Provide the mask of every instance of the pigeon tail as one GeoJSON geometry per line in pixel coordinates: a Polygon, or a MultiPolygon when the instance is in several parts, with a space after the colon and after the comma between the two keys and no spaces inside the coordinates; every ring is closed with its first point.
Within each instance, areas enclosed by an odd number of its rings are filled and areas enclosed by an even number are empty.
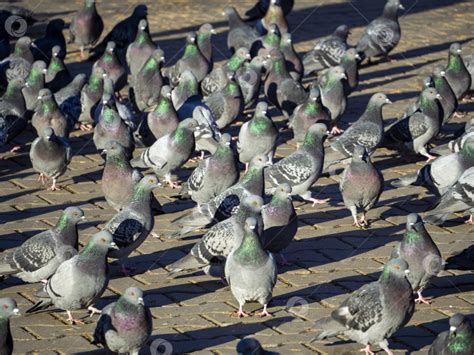
{"type": "Polygon", "coordinates": [[[331,317],[327,317],[317,321],[315,324],[315,328],[323,330],[315,336],[311,341],[311,342],[323,340],[327,338],[333,337],[342,334],[346,329],[344,326],[332,318],[331,317]]]}
{"type": "Polygon", "coordinates": [[[208,265],[206,264],[201,264],[197,258],[190,254],[189,254],[184,257],[171,264],[167,267],[170,271],[168,275],[171,276],[182,271],[193,271],[201,269],[206,266],[208,265]]]}

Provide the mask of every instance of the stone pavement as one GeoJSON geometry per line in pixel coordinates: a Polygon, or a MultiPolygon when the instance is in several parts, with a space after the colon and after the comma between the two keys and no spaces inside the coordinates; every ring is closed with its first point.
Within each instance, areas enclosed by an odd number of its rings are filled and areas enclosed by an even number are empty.
{"type": "MultiPolygon", "coordinates": [[[[132,277],[113,276],[106,293],[98,304],[99,308],[112,301],[129,286],[137,286],[145,290],[145,301],[151,308],[154,319],[152,341],[143,354],[169,353],[232,354],[239,339],[252,334],[268,349],[282,353],[357,354],[361,346],[343,339],[311,343],[313,322],[326,315],[350,293],[366,283],[375,280],[404,229],[405,218],[408,212],[425,212],[436,199],[423,189],[414,187],[393,190],[388,183],[402,174],[415,171],[425,163],[417,157],[398,158],[393,152],[382,149],[376,153],[375,160],[385,176],[385,189],[376,208],[368,214],[373,223],[369,230],[354,230],[349,210],[344,209],[338,189],[338,176],[322,177],[314,187],[315,194],[332,199],[329,204],[315,207],[296,201],[300,225],[296,239],[284,253],[292,265],[280,268],[270,310],[272,318],[251,317],[239,320],[228,316],[238,307],[228,288],[200,273],[167,279],[166,266],[184,255],[191,248],[197,237],[176,241],[162,236],[170,230],[169,221],[177,217],[190,203],[176,202],[171,196],[176,192],[164,187],[154,192],[168,214],[157,217],[154,232],[126,263],[137,268],[132,277]]],[[[50,192],[40,185],[29,161],[27,148],[0,161],[0,248],[15,247],[32,235],[53,225],[62,209],[73,204],[84,209],[88,221],[79,225],[81,246],[114,214],[101,195],[101,159],[93,146],[91,133],[73,132],[71,140],[75,156],[66,173],[60,180],[63,190],[50,192]]],[[[413,101],[420,89],[422,76],[430,73],[434,64],[446,62],[448,44],[454,41],[463,42],[466,52],[473,52],[474,6],[470,1],[440,0],[402,0],[407,10],[401,20],[402,40],[391,56],[396,60],[361,69],[361,87],[349,98],[347,114],[343,117],[344,124],[350,123],[362,113],[371,93],[384,91],[395,104],[384,107],[385,119],[398,117],[408,102],[413,101]]],[[[447,318],[454,313],[474,314],[474,278],[472,272],[446,271],[433,281],[425,296],[435,297],[432,305],[418,305],[410,323],[390,340],[390,347],[397,353],[425,354],[436,334],[448,328],[447,318]]],[[[219,33],[214,38],[216,59],[221,60],[229,56],[226,46],[226,23],[222,15],[224,3],[220,1],[148,1],[150,26],[155,40],[165,51],[167,60],[172,62],[183,45],[185,33],[205,22],[211,22],[219,33]]],[[[325,1],[296,1],[295,10],[289,17],[297,50],[303,53],[311,48],[314,39],[329,33],[339,24],[346,23],[353,29],[349,42],[355,43],[368,20],[378,16],[383,6],[383,0],[325,1]]],[[[12,319],[16,353],[93,353],[103,351],[90,343],[97,317],[87,318],[84,326],[70,326],[64,312],[38,314],[12,319]]],[[[445,257],[471,245],[474,239],[471,227],[462,223],[462,215],[442,227],[427,227],[445,257]]],[[[47,17],[61,17],[68,21],[82,1],[37,0],[17,2],[47,17]]],[[[15,297],[22,311],[31,305],[37,285],[24,285],[14,277],[0,284],[0,295],[15,297]]],[[[106,31],[131,11],[134,1],[98,1],[98,8],[106,23],[106,31]]],[[[68,60],[74,72],[90,71],[90,63],[79,63],[78,49],[71,45],[68,60]]],[[[291,139],[279,147],[277,156],[286,156],[296,148],[291,139]]],[[[249,0],[233,3],[241,14],[254,3],[249,0]]],[[[31,129],[17,141],[30,143],[34,136],[31,129]]],[[[185,178],[194,165],[190,164],[178,174],[185,178]]],[[[459,128],[462,122],[456,119],[449,128],[459,128]]],[[[470,111],[471,118],[473,106],[461,105],[462,110],[470,111]]],[[[249,304],[246,309],[255,310],[259,305],[249,304]]],[[[86,312],[76,312],[76,317],[86,316],[86,312]]],[[[277,121],[282,119],[272,110],[277,121]]]]}

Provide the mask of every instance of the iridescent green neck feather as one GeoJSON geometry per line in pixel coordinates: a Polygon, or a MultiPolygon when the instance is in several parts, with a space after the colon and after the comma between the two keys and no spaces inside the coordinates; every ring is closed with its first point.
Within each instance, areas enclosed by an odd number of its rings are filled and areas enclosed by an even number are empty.
{"type": "Polygon", "coordinates": [[[197,46],[194,44],[188,44],[185,49],[185,54],[184,52],[183,58],[188,58],[188,57],[196,55],[198,52],[199,51],[197,46]]]}
{"type": "Polygon", "coordinates": [[[154,111],[157,114],[164,114],[170,112],[172,104],[171,103],[168,99],[165,98],[161,98],[159,102],[154,111]]]}
{"type": "Polygon", "coordinates": [[[67,213],[63,213],[58,221],[56,225],[56,228],[59,230],[63,230],[68,226],[69,222],[68,217],[66,214],[67,213]]]}
{"type": "Polygon", "coordinates": [[[265,253],[262,249],[259,241],[256,235],[246,234],[243,239],[241,244],[235,253],[236,259],[240,261],[244,265],[256,266],[260,264],[262,259],[265,257],[265,253]]]}
{"type": "Polygon", "coordinates": [[[270,124],[266,118],[261,116],[256,116],[250,121],[249,126],[249,128],[250,132],[257,135],[262,133],[266,131],[270,125],[270,124]]]}

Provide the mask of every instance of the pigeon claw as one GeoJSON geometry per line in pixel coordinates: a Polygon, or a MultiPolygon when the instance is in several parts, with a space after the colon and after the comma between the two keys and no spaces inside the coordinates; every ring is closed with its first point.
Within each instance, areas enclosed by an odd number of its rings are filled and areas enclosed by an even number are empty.
{"type": "Polygon", "coordinates": [[[366,355],[375,355],[375,353],[371,351],[370,345],[368,345],[364,348],[359,350],[361,352],[365,352],[366,355]]]}
{"type": "Polygon", "coordinates": [[[258,316],[262,318],[265,317],[272,317],[272,315],[268,312],[267,307],[267,306],[265,303],[263,311],[259,313],[258,312],[258,316]]]}
{"type": "Polygon", "coordinates": [[[333,126],[330,132],[331,132],[332,135],[336,135],[340,134],[344,132],[344,130],[336,126],[333,126]]]}
{"type": "Polygon", "coordinates": [[[92,306],[89,306],[88,309],[91,313],[89,317],[91,317],[95,314],[98,313],[96,314],[101,314],[102,312],[102,311],[92,306]]]}
{"type": "Polygon", "coordinates": [[[245,317],[249,317],[249,314],[246,313],[239,309],[239,310],[232,313],[231,316],[233,317],[240,318],[245,317]]]}
{"type": "Polygon", "coordinates": [[[465,221],[465,224],[474,225],[474,215],[472,214],[471,214],[469,219],[465,221]]]}
{"type": "Polygon", "coordinates": [[[315,207],[316,204],[323,204],[329,202],[330,199],[329,198],[325,199],[320,199],[310,198],[309,201],[312,202],[312,207],[315,207]]]}
{"type": "Polygon", "coordinates": [[[93,126],[92,124],[86,124],[82,123],[79,125],[79,129],[82,131],[88,131],[92,130],[93,126]]]}
{"type": "Polygon", "coordinates": [[[67,311],[68,317],[67,322],[73,325],[81,325],[86,324],[83,321],[76,319],[73,317],[71,312],[69,311],[67,311]]]}
{"type": "Polygon", "coordinates": [[[415,299],[415,303],[419,304],[423,303],[428,305],[432,303],[431,298],[427,298],[423,297],[420,291],[418,291],[417,294],[418,294],[418,298],[415,299]]]}

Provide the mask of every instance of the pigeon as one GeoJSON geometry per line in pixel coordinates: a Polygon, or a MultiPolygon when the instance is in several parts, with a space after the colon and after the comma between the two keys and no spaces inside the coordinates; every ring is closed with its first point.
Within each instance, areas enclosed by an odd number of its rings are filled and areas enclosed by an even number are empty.
{"type": "Polygon", "coordinates": [[[453,114],[456,110],[458,105],[457,99],[451,87],[446,78],[446,72],[440,64],[434,67],[433,75],[432,79],[434,83],[434,86],[440,95],[441,97],[439,101],[443,110],[442,126],[449,122],[453,114]]]}
{"type": "Polygon", "coordinates": [[[52,304],[55,307],[66,310],[68,317],[68,322],[75,324],[83,323],[73,318],[71,311],[86,308],[93,313],[101,313],[92,306],[98,298],[102,295],[108,284],[109,278],[108,274],[107,255],[109,251],[118,248],[114,242],[111,234],[107,231],[100,231],[93,236],[82,250],[76,255],[61,264],[56,271],[48,280],[44,287],[36,293],[38,302],[27,310],[26,313],[31,313],[49,308],[52,304]]]}
{"type": "Polygon", "coordinates": [[[467,317],[459,313],[457,313],[449,318],[449,330],[441,332],[436,338],[428,351],[428,355],[451,355],[455,354],[462,355],[474,354],[474,330],[471,323],[467,317]]]}
{"type": "Polygon", "coordinates": [[[53,128],[49,127],[46,127],[40,136],[34,140],[31,146],[29,155],[33,168],[40,174],[38,180],[45,184],[48,179],[52,178],[53,182],[49,190],[53,191],[61,189],[56,183],[58,178],[63,175],[72,157],[71,154],[71,147],[65,138],[56,135],[53,128]]]}
{"type": "Polygon", "coordinates": [[[118,92],[126,85],[127,81],[127,75],[126,70],[120,62],[118,57],[116,53],[116,43],[112,41],[107,43],[106,50],[100,59],[93,64],[92,71],[99,67],[102,68],[107,75],[107,77],[111,79],[113,83],[115,91],[118,92]]]}
{"type": "Polygon", "coordinates": [[[296,52],[293,45],[292,37],[291,33],[286,33],[282,35],[280,45],[280,50],[284,56],[287,69],[290,75],[293,79],[298,81],[301,80],[304,72],[303,65],[302,61],[296,52]]]}
{"type": "Polygon", "coordinates": [[[228,126],[235,120],[236,120],[243,110],[243,98],[239,86],[234,79],[233,74],[230,73],[226,84],[222,89],[215,92],[206,98],[204,102],[209,108],[215,118],[216,123],[219,129],[222,129],[228,126]]]}
{"type": "Polygon", "coordinates": [[[258,32],[251,26],[245,23],[241,18],[237,12],[234,7],[226,6],[224,9],[224,14],[228,19],[229,29],[227,37],[227,45],[230,51],[233,53],[238,49],[242,47],[247,48],[250,52],[253,45],[258,40],[260,36],[258,32]]]}
{"type": "Polygon", "coordinates": [[[171,95],[173,105],[176,110],[179,110],[188,99],[194,96],[199,95],[199,84],[194,74],[190,70],[185,70],[180,76],[178,85],[173,88],[171,95]]]}
{"type": "Polygon", "coordinates": [[[439,102],[441,96],[435,88],[426,88],[421,94],[420,109],[410,116],[400,119],[387,129],[385,133],[385,140],[384,144],[389,147],[393,147],[398,150],[402,148],[411,150],[428,158],[428,161],[437,158],[428,152],[426,145],[438,134],[442,118],[442,109],[439,102]]]}
{"type": "Polygon", "coordinates": [[[324,69],[341,64],[342,58],[348,47],[347,42],[347,38],[350,33],[348,26],[344,25],[340,25],[336,29],[333,34],[323,38],[318,41],[313,49],[307,53],[303,58],[304,76],[307,76],[314,72],[318,72],[324,69]]]}
{"type": "Polygon", "coordinates": [[[188,196],[199,205],[206,203],[233,185],[238,181],[239,175],[235,154],[231,146],[231,136],[228,134],[223,134],[220,139],[219,145],[215,153],[208,158],[201,161],[197,167],[193,171],[188,179],[183,185],[179,195],[184,196],[188,196]]]}
{"type": "MultiPolygon", "coordinates": [[[[474,91],[474,54],[472,54],[462,55],[463,61],[470,75],[471,79],[471,84],[470,91],[474,91]]],[[[0,57],[1,59],[1,55],[0,57]]]]}
{"type": "Polygon", "coordinates": [[[46,73],[45,80],[46,87],[53,92],[55,92],[59,90],[68,84],[69,84],[72,79],[71,75],[68,70],[63,61],[59,56],[60,55],[61,47],[59,46],[54,46],[51,51],[51,59],[46,73]]]}
{"type": "Polygon", "coordinates": [[[382,114],[382,109],[384,105],[392,103],[384,93],[377,93],[372,95],[368,103],[365,111],[359,119],[355,122],[340,136],[331,144],[331,148],[335,151],[339,153],[344,157],[351,157],[356,145],[360,145],[364,147],[370,155],[377,148],[383,139],[384,129],[384,122],[382,114]]]}
{"type": "Polygon", "coordinates": [[[189,70],[195,77],[198,82],[202,81],[210,71],[210,66],[207,60],[200,51],[196,43],[196,32],[191,32],[187,34],[185,47],[183,56],[172,66],[163,69],[163,76],[168,78],[172,87],[176,87],[177,86],[181,76],[184,71],[189,70]]]}
{"type": "Polygon", "coordinates": [[[38,101],[39,101],[32,119],[32,124],[36,131],[39,137],[42,135],[46,127],[51,127],[58,137],[68,137],[70,128],[68,122],[63,114],[60,110],[56,101],[53,95],[49,89],[41,89],[38,94],[38,101]]]}
{"type": "Polygon", "coordinates": [[[359,82],[358,63],[361,58],[360,56],[354,48],[348,48],[344,53],[341,59],[340,65],[343,67],[347,77],[347,81],[344,81],[344,92],[346,96],[353,92],[357,87],[359,82]]]}
{"type": "Polygon", "coordinates": [[[337,123],[340,118],[344,113],[346,108],[347,100],[344,90],[344,85],[343,80],[347,80],[347,76],[343,67],[341,66],[330,67],[321,77],[318,77],[318,83],[320,91],[322,104],[329,110],[333,126],[330,133],[334,134],[343,133],[342,129],[338,128],[337,123]]]}
{"type": "Polygon", "coordinates": [[[227,82],[226,82],[225,78],[230,74],[237,72],[242,66],[245,61],[250,59],[250,55],[247,48],[242,47],[238,49],[228,61],[220,68],[216,68],[205,77],[201,83],[201,87],[203,94],[208,96],[213,93],[223,88],[227,82]]]}
{"type": "Polygon", "coordinates": [[[450,256],[446,261],[445,270],[474,270],[474,244],[455,255],[450,256]]]}
{"type": "Polygon", "coordinates": [[[356,144],[353,149],[353,153],[351,162],[342,173],[339,186],[343,199],[345,205],[350,211],[354,220],[353,225],[357,227],[364,227],[369,225],[366,214],[378,201],[383,189],[383,175],[372,163],[365,147],[356,144]],[[359,221],[357,218],[357,208],[363,209],[363,214],[359,221]]]}
{"type": "Polygon", "coordinates": [[[298,227],[298,219],[291,198],[291,188],[289,184],[284,183],[277,187],[270,202],[263,207],[262,214],[264,229],[263,233],[261,237],[261,242],[264,249],[274,254],[279,254],[283,265],[289,264],[281,253],[291,242],[296,234],[298,227]]]}
{"type": "Polygon", "coordinates": [[[132,195],[127,205],[123,208],[106,223],[104,230],[108,231],[113,235],[113,239],[119,249],[110,252],[108,256],[115,259],[122,259],[126,257],[139,246],[144,242],[154,227],[154,218],[151,206],[151,197],[154,189],[160,185],[156,176],[152,175],[146,175],[134,186],[132,195]]]}
{"type": "Polygon", "coordinates": [[[418,297],[414,303],[421,303],[430,304],[429,300],[422,296],[422,292],[427,286],[432,278],[438,275],[444,267],[444,260],[442,260],[440,251],[428,233],[420,216],[416,213],[412,213],[407,216],[406,231],[401,242],[394,248],[391,255],[391,259],[402,258],[408,263],[410,271],[407,278],[412,287],[413,291],[417,293],[418,297]]]}
{"type": "Polygon", "coordinates": [[[320,200],[312,197],[310,188],[316,180],[320,177],[324,161],[324,149],[323,144],[328,133],[326,125],[322,123],[315,123],[308,130],[303,144],[298,150],[265,169],[265,190],[270,191],[275,187],[285,183],[289,184],[292,189],[292,195],[298,195],[305,200],[313,202],[313,208],[315,204],[328,202],[325,200],[320,200]]]}
{"type": "Polygon", "coordinates": [[[289,32],[289,26],[282,8],[280,0],[270,0],[270,4],[264,17],[256,22],[255,26],[258,32],[265,34],[269,29],[271,24],[276,24],[278,27],[280,33],[284,34],[289,32]]]}
{"type": "MultiPolygon", "coordinates": [[[[210,269],[211,262],[217,258],[224,258],[228,257],[232,250],[238,246],[244,235],[245,221],[248,217],[259,217],[263,203],[263,199],[259,196],[253,195],[249,195],[244,198],[237,212],[229,218],[214,225],[210,229],[193,247],[187,255],[168,266],[171,275],[183,271],[189,271],[202,269],[206,270],[210,269]]],[[[262,228],[262,222],[258,226],[262,228]]]]}
{"type": "Polygon", "coordinates": [[[85,47],[92,46],[97,42],[101,35],[104,28],[103,20],[96,8],[96,0],[84,0],[84,5],[82,9],[78,11],[72,19],[69,29],[69,41],[70,43],[74,42],[80,49],[81,54],[80,55],[81,60],[85,60],[85,55],[84,51],[85,47]]]}
{"type": "Polygon", "coordinates": [[[13,353],[14,345],[13,339],[10,328],[10,317],[14,315],[20,315],[20,312],[14,299],[9,297],[0,298],[0,353],[3,354],[8,355],[13,353]]]}
{"type": "Polygon", "coordinates": [[[34,58],[30,48],[32,44],[31,38],[27,37],[21,37],[16,41],[14,51],[6,58],[0,61],[0,86],[6,86],[8,82],[16,78],[20,78],[26,80],[31,70],[34,58]]]}
{"type": "Polygon", "coordinates": [[[260,93],[261,81],[262,70],[266,62],[264,58],[260,56],[255,56],[250,63],[244,63],[236,75],[236,80],[241,90],[244,102],[244,108],[248,108],[252,107],[257,100],[260,93]]]}
{"type": "MultiPolygon", "coordinates": [[[[252,8],[248,10],[245,14],[247,16],[247,20],[253,20],[261,18],[266,14],[270,4],[270,0],[258,0],[256,4],[252,8]]],[[[279,2],[283,12],[285,16],[289,14],[293,8],[294,4],[294,0],[280,0],[279,2]]],[[[260,354],[258,351],[254,354],[260,354]]]]}
{"type": "Polygon", "coordinates": [[[246,219],[245,224],[245,231],[243,236],[240,241],[236,240],[233,242],[235,246],[227,258],[225,266],[225,276],[233,295],[239,304],[239,309],[236,314],[237,318],[248,316],[243,310],[245,303],[251,301],[258,301],[263,307],[263,311],[259,313],[260,317],[272,316],[266,309],[272,297],[272,292],[277,280],[277,269],[275,261],[272,254],[263,249],[259,237],[256,233],[257,220],[252,217],[246,219]]]}
{"type": "Polygon", "coordinates": [[[311,89],[307,100],[303,103],[297,106],[289,120],[289,127],[292,128],[298,148],[303,143],[308,129],[313,124],[318,122],[329,123],[330,119],[330,115],[328,110],[322,106],[319,89],[317,87],[311,89]]]}
{"type": "Polygon", "coordinates": [[[263,57],[267,57],[273,49],[280,49],[281,41],[281,34],[276,24],[270,24],[268,32],[257,41],[252,48],[252,51],[263,57]]]}
{"type": "MultiPolygon", "coordinates": [[[[220,131],[217,123],[209,107],[201,104],[195,107],[192,113],[192,117],[195,119],[198,124],[197,128],[194,132],[196,146],[195,144],[195,151],[201,151],[201,158],[204,158],[204,152],[206,151],[212,154],[217,150],[219,144],[219,140],[222,135],[220,131]]],[[[178,116],[180,116],[180,112],[186,107],[181,107],[180,111],[178,111],[178,116]]],[[[186,106],[189,101],[183,105],[186,106]]]]}
{"type": "Polygon", "coordinates": [[[197,122],[192,117],[180,122],[175,130],[170,134],[164,136],[157,140],[153,145],[142,152],[138,157],[134,158],[131,162],[132,167],[145,168],[152,168],[156,175],[163,177],[168,184],[174,189],[179,185],[171,180],[171,172],[185,164],[194,152],[195,146],[194,132],[197,128],[197,122]]]}
{"type": "Polygon", "coordinates": [[[146,116],[142,119],[136,132],[138,135],[140,141],[147,147],[151,146],[155,141],[164,136],[173,132],[177,128],[179,121],[178,116],[171,101],[171,88],[167,85],[161,86],[161,92],[156,106],[153,111],[146,113],[146,116]]]}
{"type": "MultiPolygon", "coordinates": [[[[132,80],[136,84],[134,79],[139,72],[143,67],[155,50],[157,49],[150,35],[149,30],[148,23],[146,19],[141,19],[138,25],[137,34],[135,40],[128,47],[126,53],[126,60],[132,80]]],[[[159,58],[164,55],[162,54],[159,58]]]]}
{"type": "Polygon", "coordinates": [[[414,313],[415,302],[413,296],[413,291],[407,278],[407,274],[409,274],[408,265],[403,259],[392,259],[385,265],[381,275],[377,281],[365,285],[355,291],[336,309],[332,311],[331,315],[316,322],[316,327],[322,330],[313,340],[319,340],[342,335],[367,346],[362,350],[367,355],[372,354],[371,345],[378,345],[388,354],[393,354],[388,347],[388,339],[408,322],[414,313]]]}
{"type": "Polygon", "coordinates": [[[461,45],[458,43],[454,43],[450,45],[448,60],[448,64],[445,69],[445,77],[458,100],[463,98],[470,89],[471,85],[471,77],[469,72],[467,69],[463,59],[461,55],[462,51],[461,45]]]}
{"type": "MultiPolygon", "coordinates": [[[[236,350],[238,355],[278,355],[278,353],[274,352],[270,352],[263,349],[263,348],[258,340],[252,337],[246,337],[242,339],[237,343],[236,350]]],[[[261,3],[262,1],[258,2],[261,3]]],[[[285,0],[280,0],[283,1],[285,0]]]]}
{"type": "Polygon", "coordinates": [[[77,207],[68,207],[62,212],[60,217],[54,228],[42,232],[31,237],[18,247],[4,251],[0,256],[0,275],[13,275],[28,283],[33,283],[45,280],[55,273],[60,264],[77,254],[78,242],[78,237],[77,224],[85,218],[83,210],[77,207]]]}
{"type": "Polygon", "coordinates": [[[70,128],[74,127],[78,120],[80,116],[81,112],[81,104],[80,97],[82,89],[86,83],[86,74],[80,73],[75,76],[71,83],[55,93],[54,97],[58,105],[60,110],[64,116],[70,128]]]}
{"type": "Polygon", "coordinates": [[[122,51],[124,61],[125,63],[125,51],[128,46],[136,37],[139,21],[147,18],[147,6],[143,4],[135,5],[132,15],[118,23],[112,29],[97,46],[90,50],[91,55],[88,60],[93,61],[97,60],[106,50],[109,41],[115,42],[117,51],[120,58],[122,58],[122,51]]]}
{"type": "Polygon", "coordinates": [[[276,149],[277,141],[279,135],[278,130],[271,118],[267,116],[268,104],[264,101],[262,101],[257,104],[254,115],[251,120],[246,122],[241,126],[238,138],[237,147],[240,162],[246,164],[247,169],[249,163],[256,155],[260,154],[267,155],[269,163],[272,163],[274,154],[276,149]]]}
{"type": "MultiPolygon", "coordinates": [[[[22,78],[18,78],[8,83],[7,89],[0,99],[0,146],[3,146],[12,140],[27,128],[27,120],[25,116],[25,112],[26,108],[22,93],[25,83],[22,78]]],[[[20,147],[14,147],[11,151],[16,151],[20,147]]]]}
{"type": "Polygon", "coordinates": [[[242,199],[250,195],[263,196],[264,190],[264,180],[263,171],[268,162],[267,158],[262,155],[257,155],[251,162],[248,170],[242,178],[238,182],[222,192],[204,204],[199,205],[191,211],[176,219],[171,221],[171,225],[179,227],[179,230],[172,235],[182,237],[190,232],[228,218],[234,213],[236,208],[240,205],[242,199]]]}
{"type": "Polygon", "coordinates": [[[399,187],[412,185],[419,186],[423,186],[433,193],[439,196],[445,194],[448,189],[457,182],[464,171],[474,166],[474,131],[463,136],[456,151],[440,157],[418,170],[417,172],[403,176],[391,183],[393,187],[399,187]]]}
{"type": "Polygon", "coordinates": [[[145,347],[151,335],[153,319],[149,308],[145,305],[143,291],[135,287],[129,287],[118,300],[104,307],[99,318],[93,335],[94,339],[93,344],[102,344],[108,351],[116,353],[138,354],[141,348],[145,347]]]}
{"type": "Polygon", "coordinates": [[[87,84],[85,84],[82,90],[80,99],[81,103],[81,113],[78,120],[81,130],[88,130],[92,129],[94,121],[94,114],[95,110],[103,95],[104,79],[106,75],[104,69],[100,68],[96,68],[92,70],[91,75],[87,84]]]}
{"type": "Polygon", "coordinates": [[[469,211],[471,215],[469,220],[466,221],[467,224],[474,224],[474,220],[473,216],[474,212],[474,166],[464,171],[454,185],[449,188],[441,197],[438,205],[434,209],[427,212],[424,221],[431,224],[438,225],[443,224],[450,215],[452,213],[457,213],[469,211]]]}
{"type": "Polygon", "coordinates": [[[401,31],[399,21],[399,11],[405,9],[399,0],[388,0],[385,5],[382,15],[370,22],[365,31],[362,35],[357,44],[356,49],[362,59],[366,58],[370,61],[372,57],[378,57],[383,56],[388,58],[389,53],[397,46],[401,38],[401,31]]]}
{"type": "Polygon", "coordinates": [[[197,36],[196,42],[199,49],[202,55],[204,56],[208,63],[210,68],[209,70],[212,70],[214,64],[211,37],[216,34],[216,32],[212,25],[208,23],[201,25],[199,29],[196,34],[197,36]]]}
{"type": "Polygon", "coordinates": [[[49,64],[51,59],[49,55],[55,46],[59,46],[60,50],[57,56],[61,59],[64,60],[66,56],[66,42],[63,33],[63,29],[65,28],[65,24],[64,20],[60,19],[52,19],[48,24],[46,28],[46,32],[45,36],[37,39],[33,43],[32,48],[32,52],[35,60],[42,60],[49,64]]]}
{"type": "MultiPolygon", "coordinates": [[[[430,75],[426,75],[428,76],[423,77],[422,82],[421,92],[417,99],[413,104],[408,106],[408,107],[402,115],[401,117],[402,119],[408,117],[412,115],[420,109],[421,95],[422,91],[426,88],[429,88],[434,87],[433,77],[430,75]]],[[[440,98],[440,102],[441,100],[443,98],[440,98]]]]}
{"type": "Polygon", "coordinates": [[[164,52],[160,49],[155,49],[133,79],[133,96],[135,104],[139,111],[143,111],[148,110],[157,105],[159,98],[161,89],[163,85],[163,78],[161,74],[161,64],[165,61],[164,52]]]}

